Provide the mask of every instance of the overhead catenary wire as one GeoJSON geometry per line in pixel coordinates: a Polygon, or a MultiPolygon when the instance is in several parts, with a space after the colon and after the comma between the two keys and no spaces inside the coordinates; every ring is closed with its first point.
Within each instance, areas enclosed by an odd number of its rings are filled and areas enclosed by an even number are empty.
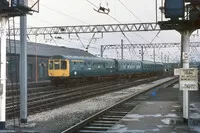
{"type": "MultiPolygon", "coordinates": [[[[88,49],[88,47],[92,47],[90,45],[95,43],[92,43],[93,38],[93,40],[95,35],[94,33],[91,39],[88,38],[84,38],[84,37],[81,38],[78,34],[76,34],[77,39],[74,39],[75,40],[79,41],[82,44],[82,46],[86,50],[88,49]],[[87,44],[87,46],[84,45],[84,42],[82,40],[86,40],[89,41],[89,44],[87,44]]],[[[61,39],[61,38],[64,39],[65,39],[59,36],[57,38],[55,37],[56,39],[58,38],[58,39],[61,39]]],[[[69,37],[70,40],[73,40],[73,38],[70,38],[70,36],[69,37]]],[[[51,40],[53,40],[51,36],[51,40]]],[[[77,43],[77,42],[73,42],[73,43],[77,43]]],[[[72,42],[68,40],[67,41],[72,42]]],[[[98,49],[97,47],[96,49],[98,49]]],[[[69,34],[70,35],[70,34],[69,34]]]]}
{"type": "MultiPolygon", "coordinates": [[[[122,35],[123,33],[123,35],[127,40],[131,45],[132,43],[130,40],[120,28],[122,35]]],[[[110,15],[109,16],[118,22],[121,23],[121,22],[117,20],[117,19],[110,15]]],[[[134,52],[136,53],[135,49],[134,52]]]]}
{"type": "Polygon", "coordinates": [[[78,34],[76,32],[76,36],[77,36],[79,40],[82,45],[82,46],[85,50],[86,46],[85,48],[84,44],[78,34]]]}
{"type": "Polygon", "coordinates": [[[120,0],[119,1],[131,14],[138,20],[142,23],[142,22],[130,9],[120,0]]]}
{"type": "MultiPolygon", "coordinates": [[[[114,17],[109,14],[107,14],[107,15],[116,21],[121,24],[121,22],[114,17]]],[[[121,31],[124,36],[128,41],[131,45],[132,43],[131,42],[122,30],[121,31]]],[[[98,8],[97,6],[88,0],[85,0],[88,2],[92,5],[98,8]]]]}
{"type": "Polygon", "coordinates": [[[97,8],[99,7],[97,6],[88,0],[86,0],[86,1],[97,8]]]}
{"type": "Polygon", "coordinates": [[[56,44],[57,47],[59,47],[57,43],[54,39],[52,35],[50,33],[50,36],[55,44],[56,44]]]}
{"type": "MultiPolygon", "coordinates": [[[[128,7],[122,2],[119,0],[119,1],[129,12],[141,22],[142,22],[128,7]]],[[[114,17],[109,14],[106,14],[116,21],[121,24],[121,22],[114,17]]],[[[151,43],[155,40],[156,36],[157,38],[161,30],[159,30],[157,34],[155,36],[151,41],[150,44],[153,44],[151,43]]],[[[139,36],[141,38],[147,42],[149,43],[149,41],[145,39],[145,38],[140,35],[135,33],[135,35],[139,36]]],[[[132,44],[128,38],[124,33],[125,32],[121,31],[124,36],[129,42],[131,44],[132,44]]],[[[98,8],[97,6],[88,0],[85,0],[88,2],[92,5],[98,8]]],[[[145,54],[145,51],[144,52],[145,54]]]]}
{"type": "MultiPolygon", "coordinates": [[[[132,43],[122,30],[121,31],[122,33],[129,43],[132,44],[132,43]]],[[[114,17],[109,14],[106,14],[116,21],[121,24],[121,22],[114,17]]],[[[85,0],[88,2],[92,5],[98,8],[97,6],[88,0],[85,0]]]]}
{"type": "Polygon", "coordinates": [[[39,17],[32,16],[34,19],[35,17],[37,21],[38,20],[44,23],[48,24],[52,26],[53,26],[55,25],[45,20],[41,19],[37,18],[39,17]]]}
{"type": "MultiPolygon", "coordinates": [[[[120,0],[119,1],[131,14],[142,23],[143,23],[130,9],[120,0]]],[[[161,30],[159,30],[155,37],[154,37],[150,43],[150,44],[154,41],[157,36],[158,38],[158,34],[159,34],[161,30]]],[[[142,37],[144,41],[145,40],[148,42],[147,40],[142,37]]],[[[138,35],[137,33],[136,35],[138,35]]],[[[141,37],[141,36],[140,35],[140,37],[141,37]]],[[[161,38],[160,37],[160,39],[161,39],[161,38]]]]}
{"type": "Polygon", "coordinates": [[[95,32],[90,40],[89,44],[86,46],[86,50],[88,53],[88,50],[93,38],[94,38],[95,34],[95,32]]]}
{"type": "MultiPolygon", "coordinates": [[[[143,23],[130,9],[122,2],[119,0],[119,1],[131,14],[142,23],[143,23]]],[[[147,42],[150,42],[147,40],[143,37],[136,33],[134,33],[135,35],[141,38],[147,42]]],[[[119,21],[118,20],[118,22],[119,22],[119,21]]]]}
{"type": "MultiPolygon", "coordinates": [[[[65,41],[73,43],[73,46],[75,44],[81,44],[75,41],[70,41],[74,39],[66,40],[63,38],[63,41],[65,41]]],[[[54,37],[52,35],[50,42],[53,41],[55,43],[56,40],[51,39],[54,37]]],[[[89,41],[92,39],[81,38],[84,40],[87,40],[87,42],[89,41]]],[[[82,40],[83,45],[85,42],[86,44],[86,41],[83,42],[82,40]]],[[[91,42],[90,44],[95,44],[91,42]]],[[[98,47],[95,49],[100,49],[98,47]]],[[[77,39],[75,40],[79,40],[79,41],[81,40],[77,39]]],[[[59,44],[61,44],[60,41],[59,44]]],[[[78,46],[79,45],[77,45],[77,46],[78,46]]],[[[58,47],[59,47],[59,46],[58,45],[58,47]]],[[[84,49],[85,49],[85,48],[84,47],[84,49]]]]}
{"type": "MultiPolygon", "coordinates": [[[[114,17],[108,14],[108,16],[109,16],[116,21],[121,24],[123,24],[121,22],[114,17]]],[[[135,35],[141,38],[147,42],[148,42],[145,38],[136,33],[134,33],[135,35]]],[[[122,32],[124,31],[121,31],[123,35],[126,35],[122,32]]],[[[131,43],[130,42],[130,44],[131,44],[131,43]]]]}
{"type": "Polygon", "coordinates": [[[56,12],[63,15],[73,19],[80,22],[86,24],[90,24],[88,23],[83,21],[68,14],[55,9],[47,7],[47,6],[43,4],[39,4],[42,6],[48,9],[56,12]]]}
{"type": "MultiPolygon", "coordinates": [[[[154,37],[149,44],[152,44],[153,42],[156,38],[156,36],[157,38],[161,31],[160,29],[154,37]]],[[[144,55],[147,50],[146,48],[144,52],[144,55]]],[[[155,50],[155,47],[154,48],[155,50]]],[[[159,49],[160,49],[160,48],[159,47],[159,49]]]]}

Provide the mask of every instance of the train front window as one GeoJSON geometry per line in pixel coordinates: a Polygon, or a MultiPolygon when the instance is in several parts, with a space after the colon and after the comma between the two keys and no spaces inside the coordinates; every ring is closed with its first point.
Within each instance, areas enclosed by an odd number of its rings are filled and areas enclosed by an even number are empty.
{"type": "Polygon", "coordinates": [[[65,61],[61,61],[61,69],[66,69],[67,67],[67,62],[65,61]]]}
{"type": "Polygon", "coordinates": [[[56,70],[60,69],[60,62],[54,62],[54,69],[56,70]]]}
{"type": "Polygon", "coordinates": [[[50,61],[49,64],[49,69],[52,70],[53,68],[53,61],[50,61]]]}

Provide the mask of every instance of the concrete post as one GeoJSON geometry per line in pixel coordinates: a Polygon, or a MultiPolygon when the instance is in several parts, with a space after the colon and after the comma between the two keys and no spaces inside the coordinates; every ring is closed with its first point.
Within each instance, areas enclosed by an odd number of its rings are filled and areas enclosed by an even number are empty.
{"type": "MultiPolygon", "coordinates": [[[[180,32],[181,34],[181,52],[182,50],[181,56],[182,68],[189,68],[189,51],[190,53],[189,44],[189,38],[192,32],[188,30],[185,30],[180,32]]],[[[189,117],[189,92],[188,90],[184,90],[183,93],[183,117],[185,122],[187,122],[189,117]]]]}
{"type": "Polygon", "coordinates": [[[20,49],[21,47],[20,58],[20,117],[21,123],[27,123],[27,42],[26,38],[27,32],[27,19],[26,14],[25,16],[21,16],[20,19],[20,39],[21,45],[20,49]]]}

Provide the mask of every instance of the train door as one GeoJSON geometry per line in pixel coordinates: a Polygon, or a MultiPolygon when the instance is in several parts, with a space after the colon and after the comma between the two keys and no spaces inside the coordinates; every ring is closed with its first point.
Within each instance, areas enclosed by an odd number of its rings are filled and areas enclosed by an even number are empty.
{"type": "Polygon", "coordinates": [[[61,70],[62,76],[67,76],[68,78],[70,71],[69,60],[61,60],[61,70]]]}
{"type": "Polygon", "coordinates": [[[119,70],[119,65],[117,60],[115,59],[114,58],[115,64],[115,72],[118,72],[119,70]]]}

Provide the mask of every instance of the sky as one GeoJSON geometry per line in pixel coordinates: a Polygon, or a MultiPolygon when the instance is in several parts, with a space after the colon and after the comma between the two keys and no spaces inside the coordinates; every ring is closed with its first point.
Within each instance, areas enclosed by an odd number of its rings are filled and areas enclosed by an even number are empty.
{"type": "MultiPolygon", "coordinates": [[[[40,0],[40,5],[39,13],[35,13],[32,15],[28,15],[28,27],[37,27],[60,26],[68,26],[85,25],[108,24],[131,23],[141,23],[156,22],[156,17],[155,0],[40,0]],[[109,7],[110,11],[109,15],[101,14],[93,10],[98,8],[100,4],[105,7],[109,7]]],[[[46,43],[58,46],[65,46],[67,47],[84,49],[89,43],[91,41],[91,44],[89,48],[89,52],[96,55],[100,55],[100,45],[116,44],[120,44],[122,38],[125,44],[136,43],[163,43],[176,42],[180,43],[180,34],[175,31],[161,31],[156,38],[158,31],[154,31],[152,32],[139,32],[125,33],[126,37],[121,33],[104,33],[102,37],[101,33],[94,36],[96,39],[91,39],[94,34],[79,34],[80,41],[76,35],[61,35],[62,39],[55,39],[56,35],[53,36],[54,39],[48,36],[41,36],[36,39],[34,37],[30,37],[31,41],[35,41],[43,43],[46,43]],[[82,40],[83,44],[79,42],[82,40]],[[130,42],[126,39],[129,38],[130,42]]],[[[157,61],[162,60],[159,56],[162,52],[168,56],[175,55],[169,59],[174,60],[177,56],[177,54],[180,49],[176,49],[157,49],[156,51],[157,61]]],[[[125,50],[125,56],[129,59],[140,59],[139,49],[132,50],[125,50]],[[130,51],[135,51],[131,53],[130,51]]],[[[120,50],[105,50],[104,56],[110,58],[120,58],[120,50]]],[[[145,57],[148,61],[152,59],[152,49],[147,49],[145,53],[145,57]]],[[[158,20],[160,20],[161,16],[159,9],[158,12],[158,20]]],[[[158,7],[161,6],[160,1],[162,0],[158,0],[158,7]]],[[[198,38],[193,36],[193,40],[198,40],[198,38]]]]}

